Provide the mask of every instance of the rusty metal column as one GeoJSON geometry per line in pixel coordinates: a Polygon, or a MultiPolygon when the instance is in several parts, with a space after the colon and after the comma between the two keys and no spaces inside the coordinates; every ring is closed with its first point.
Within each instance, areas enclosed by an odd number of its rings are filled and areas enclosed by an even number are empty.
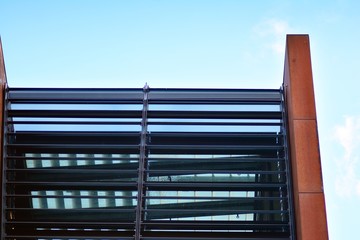
{"type": "Polygon", "coordinates": [[[4,239],[5,230],[4,226],[5,214],[4,209],[5,201],[4,197],[5,189],[3,170],[4,170],[3,167],[5,163],[3,154],[4,146],[4,112],[6,102],[5,101],[5,91],[7,83],[5,67],[1,38],[0,39],[0,130],[1,134],[0,139],[0,145],[1,143],[0,150],[0,174],[1,190],[0,195],[1,193],[0,206],[1,213],[0,224],[0,229],[1,239],[4,239]]]}
{"type": "Polygon", "coordinates": [[[294,197],[297,240],[303,240],[315,239],[320,240],[328,240],[328,235],[322,177],[319,146],[314,92],[311,63],[309,37],[308,35],[288,35],[287,37],[284,72],[284,86],[285,98],[288,116],[288,137],[290,145],[290,152],[294,197]]]}
{"type": "Polygon", "coordinates": [[[146,194],[145,187],[146,176],[145,172],[147,164],[147,123],[148,101],[148,97],[149,87],[146,83],[143,89],[144,93],[143,101],[142,118],[141,125],[140,148],[139,164],[138,173],[138,178],[137,191],[138,189],[137,198],[136,216],[135,225],[135,240],[140,240],[141,236],[142,222],[144,218],[144,214],[143,210],[145,209],[145,204],[144,195],[146,194]]]}

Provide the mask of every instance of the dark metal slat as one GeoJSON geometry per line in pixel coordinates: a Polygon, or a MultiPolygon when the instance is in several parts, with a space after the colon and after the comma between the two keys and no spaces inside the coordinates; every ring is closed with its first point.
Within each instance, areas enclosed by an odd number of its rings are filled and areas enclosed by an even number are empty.
{"type": "Polygon", "coordinates": [[[161,191],[171,190],[180,191],[279,191],[280,187],[284,187],[287,185],[284,183],[252,183],[216,182],[208,183],[210,182],[148,182],[144,185],[149,188],[150,191],[156,190],[161,191]]]}
{"type": "Polygon", "coordinates": [[[8,110],[9,117],[21,117],[44,118],[95,118],[99,119],[104,118],[141,118],[141,111],[131,110],[115,111],[117,110],[37,110],[31,109],[33,110],[8,110]]]}
{"type": "MultiPolygon", "coordinates": [[[[164,111],[147,111],[148,118],[173,118],[196,119],[281,119],[281,112],[277,111],[240,111],[235,111],[164,111]]],[[[141,111],[131,110],[123,110],[121,111],[109,110],[43,110],[8,110],[9,117],[18,117],[49,118],[141,118],[141,111]]]]}

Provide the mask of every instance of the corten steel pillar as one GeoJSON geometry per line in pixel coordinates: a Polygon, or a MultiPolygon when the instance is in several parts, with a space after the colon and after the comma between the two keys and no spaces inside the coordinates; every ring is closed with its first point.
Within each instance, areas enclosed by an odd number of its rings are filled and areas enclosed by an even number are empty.
{"type": "Polygon", "coordinates": [[[297,240],[323,240],[328,239],[324,194],[323,188],[321,168],[315,104],[312,73],[309,40],[309,35],[288,35],[286,43],[285,63],[284,70],[284,83],[285,101],[287,106],[290,153],[293,181],[296,229],[297,240]]]}
{"type": "Polygon", "coordinates": [[[0,235],[2,240],[3,224],[3,218],[4,216],[2,210],[3,212],[3,208],[2,204],[4,203],[3,195],[4,190],[5,191],[2,187],[3,187],[3,156],[3,140],[4,133],[3,135],[4,121],[3,117],[4,111],[4,100],[6,81],[6,76],[4,60],[2,47],[1,38],[0,39],[0,183],[1,187],[0,196],[0,215],[1,213],[0,222],[0,235]]]}

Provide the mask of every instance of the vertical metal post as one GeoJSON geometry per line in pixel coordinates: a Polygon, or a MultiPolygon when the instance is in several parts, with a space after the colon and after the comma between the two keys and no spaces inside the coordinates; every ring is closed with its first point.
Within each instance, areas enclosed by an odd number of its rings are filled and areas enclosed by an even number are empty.
{"type": "Polygon", "coordinates": [[[286,103],[285,101],[283,87],[281,87],[281,106],[280,104],[282,115],[282,126],[281,124],[282,129],[281,130],[283,134],[283,141],[284,153],[285,163],[286,181],[287,193],[288,207],[289,217],[288,222],[289,220],[290,239],[292,240],[296,240],[295,221],[294,211],[293,192],[293,188],[290,158],[290,153],[288,147],[288,143],[287,134],[288,130],[287,125],[287,120],[286,103]]]}
{"type": "Polygon", "coordinates": [[[148,101],[148,97],[149,87],[146,83],[143,89],[144,93],[143,101],[142,118],[141,124],[140,145],[139,167],[138,170],[138,178],[137,191],[138,189],[137,198],[136,216],[135,223],[135,240],[140,240],[141,236],[142,222],[144,218],[144,213],[145,205],[144,196],[146,192],[144,188],[144,184],[146,180],[146,176],[145,172],[147,164],[147,121],[148,101]]]}
{"type": "Polygon", "coordinates": [[[0,209],[1,213],[0,222],[0,236],[3,240],[5,236],[5,229],[4,225],[5,219],[5,210],[4,210],[6,202],[5,199],[5,184],[4,180],[5,176],[4,172],[5,162],[5,152],[4,154],[5,149],[4,144],[6,140],[5,137],[6,126],[4,123],[6,118],[5,113],[6,115],[5,107],[6,109],[7,102],[5,98],[6,94],[7,79],[6,78],[5,66],[3,54],[1,38],[0,39],[0,162],[0,183],[1,187],[0,196],[0,209]]]}

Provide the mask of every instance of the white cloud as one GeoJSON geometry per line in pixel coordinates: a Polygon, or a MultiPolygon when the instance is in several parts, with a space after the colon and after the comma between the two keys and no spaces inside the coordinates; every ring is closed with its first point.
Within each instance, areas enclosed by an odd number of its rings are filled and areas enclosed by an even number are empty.
{"type": "Polygon", "coordinates": [[[268,19],[255,26],[254,31],[256,35],[262,38],[267,38],[267,43],[268,41],[267,47],[268,47],[277,54],[283,56],[284,54],[285,39],[286,35],[295,31],[291,28],[287,22],[283,20],[273,19],[268,19]]]}
{"type": "Polygon", "coordinates": [[[354,195],[360,196],[360,174],[357,170],[360,157],[360,117],[346,116],[344,124],[336,126],[335,131],[335,138],[337,142],[341,145],[343,152],[342,156],[338,160],[337,158],[336,164],[338,173],[335,184],[335,189],[337,194],[344,197],[350,197],[354,195]]]}

